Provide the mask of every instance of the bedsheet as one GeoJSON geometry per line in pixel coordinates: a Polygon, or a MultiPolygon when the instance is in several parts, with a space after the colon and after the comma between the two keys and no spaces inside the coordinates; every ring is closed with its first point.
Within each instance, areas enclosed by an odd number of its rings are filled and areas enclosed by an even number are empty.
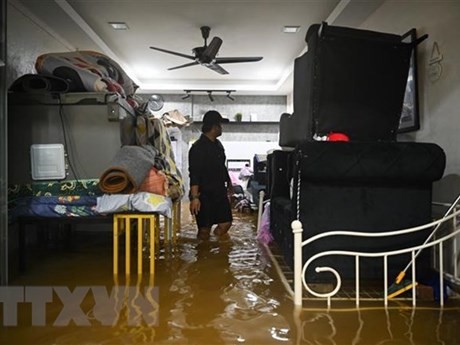
{"type": "Polygon", "coordinates": [[[29,197],[24,197],[16,200],[14,207],[10,209],[9,214],[11,220],[17,219],[19,217],[27,216],[52,218],[59,217],[82,217],[95,216],[100,214],[96,211],[97,200],[97,196],[33,196],[29,197]]]}
{"type": "Polygon", "coordinates": [[[98,196],[103,194],[99,187],[99,179],[83,179],[81,180],[59,181],[41,182],[37,182],[26,184],[21,184],[9,185],[8,190],[8,196],[9,202],[19,198],[31,196],[64,196],[73,195],[98,196]]]}
{"type": "Polygon", "coordinates": [[[123,212],[135,212],[158,213],[170,218],[172,214],[172,201],[170,197],[146,192],[141,192],[129,194],[103,194],[99,187],[99,179],[90,179],[86,180],[40,182],[21,185],[10,185],[8,189],[8,213],[9,223],[13,222],[19,217],[40,217],[47,218],[70,217],[91,217],[123,212]]]}

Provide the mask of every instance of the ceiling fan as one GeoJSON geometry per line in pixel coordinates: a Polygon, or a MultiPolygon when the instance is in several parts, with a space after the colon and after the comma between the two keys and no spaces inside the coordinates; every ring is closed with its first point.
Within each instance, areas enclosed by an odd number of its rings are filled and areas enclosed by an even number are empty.
{"type": "Polygon", "coordinates": [[[208,46],[207,41],[211,28],[207,26],[203,26],[200,28],[204,42],[204,46],[193,48],[192,51],[194,55],[189,55],[160,48],[154,47],[150,47],[151,49],[175,55],[183,57],[194,61],[193,62],[170,68],[167,70],[173,70],[196,65],[200,64],[220,74],[229,74],[226,70],[220,66],[220,64],[250,62],[256,62],[262,60],[264,57],[216,57],[217,54],[223,42],[221,38],[215,36],[208,46]]]}

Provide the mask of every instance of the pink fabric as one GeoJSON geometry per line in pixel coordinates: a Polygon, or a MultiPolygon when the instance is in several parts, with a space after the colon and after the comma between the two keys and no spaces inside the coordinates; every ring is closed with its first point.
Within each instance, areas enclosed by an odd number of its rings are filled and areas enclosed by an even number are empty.
{"type": "Polygon", "coordinates": [[[238,177],[239,173],[238,172],[230,171],[229,170],[229,175],[233,186],[234,185],[241,185],[241,182],[238,177]]]}
{"type": "Polygon", "coordinates": [[[166,175],[162,172],[153,167],[151,168],[143,182],[139,188],[139,191],[143,191],[164,196],[166,196],[168,191],[168,183],[166,175]]]}
{"type": "Polygon", "coordinates": [[[270,231],[270,202],[266,202],[263,213],[261,217],[261,222],[258,233],[257,238],[259,241],[265,244],[269,244],[273,241],[273,237],[270,231]]]}

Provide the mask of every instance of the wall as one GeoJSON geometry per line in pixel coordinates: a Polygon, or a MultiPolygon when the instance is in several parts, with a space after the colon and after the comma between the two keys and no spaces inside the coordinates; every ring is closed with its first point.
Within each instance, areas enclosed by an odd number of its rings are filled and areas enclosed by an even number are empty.
{"type": "Polygon", "coordinates": [[[52,37],[39,25],[23,14],[14,6],[8,1],[7,36],[7,67],[6,84],[8,88],[14,80],[23,75],[29,73],[36,73],[34,65],[36,59],[39,55],[53,51],[68,51],[67,47],[52,37]]]}
{"type": "Polygon", "coordinates": [[[460,117],[458,113],[460,106],[460,1],[435,0],[429,1],[407,0],[403,1],[387,1],[380,7],[363,23],[362,28],[401,34],[412,28],[416,28],[419,36],[427,33],[430,37],[418,46],[419,101],[421,120],[421,130],[400,136],[400,140],[411,140],[421,142],[432,142],[441,146],[445,151],[447,158],[447,165],[444,178],[434,185],[434,201],[452,202],[460,192],[460,138],[457,134],[460,130],[460,117]],[[434,42],[437,42],[442,58],[442,75],[437,81],[430,80],[429,65],[434,42]]]}
{"type": "MultiPolygon", "coordinates": [[[[214,109],[218,110],[224,117],[228,117],[230,121],[234,121],[234,116],[238,111],[243,114],[242,121],[271,121],[278,122],[281,114],[286,111],[286,106],[287,100],[286,96],[257,96],[239,95],[236,93],[231,95],[235,100],[233,101],[225,96],[225,93],[212,94],[214,101],[211,101],[207,94],[194,94],[185,100],[181,98],[186,94],[168,94],[162,95],[165,102],[163,109],[159,113],[161,114],[165,112],[177,109],[184,115],[189,115],[194,121],[200,121],[207,110],[214,109]]],[[[145,94],[138,95],[143,99],[147,99],[149,95],[145,94]]]]}
{"type": "MultiPolygon", "coordinates": [[[[213,95],[214,101],[211,101],[207,95],[196,94],[186,99],[181,99],[185,94],[168,94],[162,95],[164,99],[164,106],[155,116],[160,116],[164,113],[175,109],[179,110],[184,116],[190,116],[195,122],[189,126],[181,129],[181,134],[177,146],[178,156],[176,160],[181,167],[185,183],[188,191],[188,151],[191,144],[201,136],[201,121],[205,112],[210,109],[215,109],[230,119],[231,123],[224,125],[223,135],[219,138],[223,143],[226,150],[227,158],[234,159],[251,158],[251,162],[255,154],[264,154],[270,149],[278,148],[279,118],[282,113],[287,111],[287,96],[258,96],[238,95],[237,93],[231,96],[236,100],[233,101],[223,95],[213,95]],[[235,122],[233,115],[239,111],[244,115],[241,123],[235,122]]],[[[139,94],[138,96],[144,101],[148,100],[149,94],[139,94]]]]}
{"type": "MultiPolygon", "coordinates": [[[[223,125],[223,133],[219,140],[221,140],[226,150],[226,155],[228,159],[251,159],[251,167],[252,165],[252,159],[255,154],[264,154],[269,150],[279,148],[278,143],[279,123],[276,122],[259,124],[255,122],[251,123],[237,123],[234,122],[223,125]],[[244,150],[244,154],[240,153],[244,150]]],[[[187,189],[188,187],[188,151],[192,143],[198,139],[201,134],[201,123],[195,123],[184,129],[183,128],[182,145],[182,171],[184,175],[187,189]]]]}

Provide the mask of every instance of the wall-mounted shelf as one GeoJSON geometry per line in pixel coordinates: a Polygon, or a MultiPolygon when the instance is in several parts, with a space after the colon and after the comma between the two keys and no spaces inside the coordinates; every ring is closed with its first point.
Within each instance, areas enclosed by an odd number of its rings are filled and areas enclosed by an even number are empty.
{"type": "MultiPolygon", "coordinates": [[[[225,126],[228,125],[249,125],[247,124],[256,125],[264,125],[279,124],[279,121],[238,121],[240,122],[235,121],[231,121],[227,123],[222,124],[225,126]]],[[[191,124],[195,123],[196,124],[201,124],[204,122],[200,121],[195,121],[191,124]]]]}
{"type": "Polygon", "coordinates": [[[61,107],[66,106],[106,106],[107,117],[109,121],[118,121],[129,115],[136,116],[134,109],[130,106],[128,102],[117,93],[111,92],[74,92],[68,93],[46,92],[35,93],[31,92],[8,92],[8,104],[11,106],[57,106],[61,107]]]}

